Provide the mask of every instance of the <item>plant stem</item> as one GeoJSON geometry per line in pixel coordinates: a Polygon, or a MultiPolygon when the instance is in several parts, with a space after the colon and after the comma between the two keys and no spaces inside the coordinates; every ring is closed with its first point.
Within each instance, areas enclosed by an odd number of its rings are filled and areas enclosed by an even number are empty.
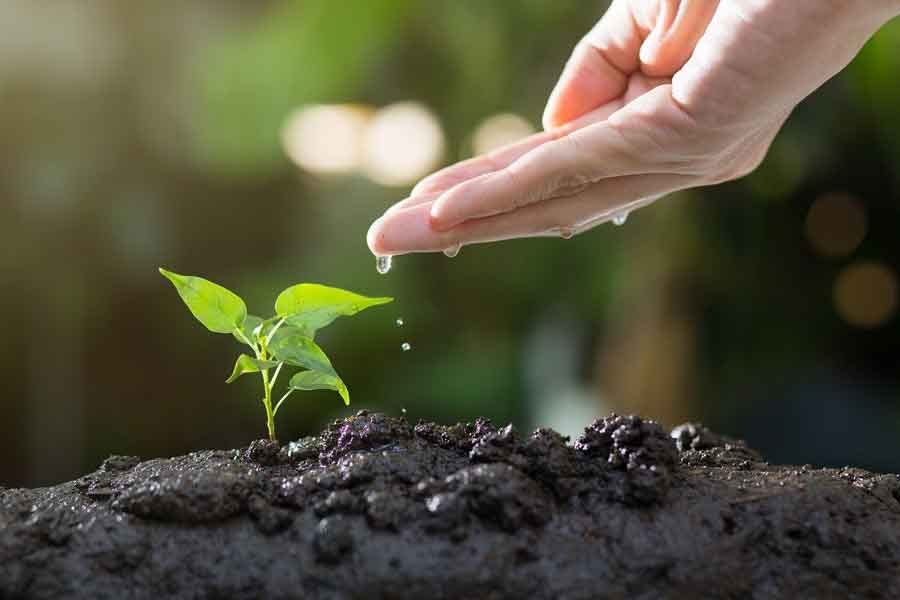
{"type": "MultiPolygon", "coordinates": [[[[261,370],[264,392],[263,404],[266,411],[268,436],[271,441],[277,441],[274,421],[275,413],[272,403],[272,389],[283,364],[282,362],[278,367],[272,380],[270,381],[268,373],[268,369],[261,370]]],[[[235,334],[252,348],[258,360],[268,360],[268,350],[267,345],[275,331],[284,323],[285,319],[281,319],[273,331],[267,338],[259,340],[259,344],[254,343],[249,340],[240,328],[235,328],[235,334]]]]}
{"type": "MultiPolygon", "coordinates": [[[[263,382],[264,392],[263,403],[266,411],[268,435],[271,441],[277,441],[275,431],[274,412],[272,404],[272,392],[273,382],[269,378],[268,369],[263,369],[261,372],[263,382]]],[[[265,340],[262,340],[258,351],[258,357],[262,360],[268,360],[268,350],[265,340]]]]}
{"type": "Polygon", "coordinates": [[[294,390],[290,389],[281,397],[281,398],[277,403],[274,408],[274,414],[277,415],[277,413],[280,407],[283,403],[291,394],[294,390]]]}
{"type": "Polygon", "coordinates": [[[276,367],[275,372],[272,377],[270,383],[271,387],[274,388],[274,386],[277,380],[282,368],[284,364],[283,362],[279,362],[278,366],[276,367]]]}
{"type": "Polygon", "coordinates": [[[264,343],[267,347],[271,342],[279,328],[286,322],[286,318],[281,318],[269,333],[266,337],[264,343]]]}
{"type": "Polygon", "coordinates": [[[267,426],[269,438],[272,441],[276,441],[275,425],[274,420],[274,413],[272,405],[272,387],[269,380],[268,371],[264,369],[261,371],[265,395],[263,401],[267,417],[267,426]]]}

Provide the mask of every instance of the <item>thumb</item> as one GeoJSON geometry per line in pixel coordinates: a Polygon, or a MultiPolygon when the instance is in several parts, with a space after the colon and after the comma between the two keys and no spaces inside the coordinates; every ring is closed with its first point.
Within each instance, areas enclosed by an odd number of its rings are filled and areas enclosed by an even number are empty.
{"type": "Polygon", "coordinates": [[[719,0],[657,0],[648,2],[635,0],[614,0],[610,8],[597,24],[577,45],[549,99],[543,117],[544,129],[557,128],[625,94],[631,76],[640,71],[651,78],[672,77],[689,59],[697,43],[704,33],[719,4],[719,0]]]}
{"type": "Polygon", "coordinates": [[[643,37],[631,13],[630,0],[614,0],[609,9],[597,24],[576,46],[548,100],[543,117],[544,128],[548,130],[562,126],[622,95],[627,88],[629,75],[639,68],[638,55],[643,37]]]}

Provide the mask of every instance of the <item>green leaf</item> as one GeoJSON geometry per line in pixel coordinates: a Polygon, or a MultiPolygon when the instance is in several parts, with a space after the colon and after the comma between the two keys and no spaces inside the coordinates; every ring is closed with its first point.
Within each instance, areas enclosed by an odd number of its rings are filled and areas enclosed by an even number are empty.
{"type": "Polygon", "coordinates": [[[306,337],[312,339],[312,336],[308,336],[306,330],[291,326],[287,322],[282,325],[274,335],[272,339],[269,343],[269,348],[275,347],[282,343],[283,339],[288,337],[297,336],[306,337]]]}
{"type": "Polygon", "coordinates": [[[243,375],[249,373],[256,373],[268,369],[277,367],[279,363],[274,361],[260,360],[242,353],[237,359],[232,373],[226,382],[230,384],[243,375]]]}
{"type": "Polygon", "coordinates": [[[247,315],[247,309],[243,300],[238,296],[225,288],[207,280],[199,277],[181,275],[159,268],[160,273],[171,281],[181,298],[195,317],[211,332],[227,334],[232,333],[243,325],[247,315]]]}
{"type": "MultiPolygon", "coordinates": [[[[257,316],[251,315],[247,315],[241,328],[241,330],[246,338],[252,342],[256,340],[257,338],[255,331],[256,328],[264,323],[263,319],[257,316]]],[[[240,343],[247,343],[238,336],[236,332],[232,334],[240,343]]]]}
{"type": "Polygon", "coordinates": [[[286,318],[286,322],[305,336],[314,339],[318,330],[330,324],[340,316],[342,316],[342,312],[333,308],[322,308],[296,314],[286,318]]]}
{"type": "Polygon", "coordinates": [[[340,316],[349,316],[371,307],[391,302],[394,298],[384,297],[367,297],[341,289],[317,284],[298,284],[283,291],[276,300],[275,308],[278,315],[287,319],[290,324],[305,331],[308,337],[313,337],[317,330],[328,325],[340,316]]]}
{"type": "Polygon", "coordinates": [[[328,374],[337,375],[329,359],[318,345],[308,337],[293,333],[274,339],[269,349],[278,360],[293,365],[328,374]]]}
{"type": "Polygon", "coordinates": [[[289,388],[302,391],[327,389],[336,391],[340,394],[346,406],[350,404],[349,392],[346,386],[339,376],[335,374],[330,374],[313,371],[304,371],[294,375],[289,382],[289,388]]]}

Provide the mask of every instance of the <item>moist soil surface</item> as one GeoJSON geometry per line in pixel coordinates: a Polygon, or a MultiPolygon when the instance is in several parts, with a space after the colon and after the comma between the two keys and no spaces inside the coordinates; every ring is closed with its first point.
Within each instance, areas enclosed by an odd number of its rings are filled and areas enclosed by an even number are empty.
{"type": "MultiPolygon", "coordinates": [[[[143,461],[134,457],[111,456],[95,472],[69,483],[43,489],[0,489],[0,598],[322,598],[326,599],[453,598],[900,598],[900,476],[855,470],[770,465],[742,443],[689,423],[668,433],[652,421],[633,416],[611,416],[592,423],[574,443],[546,428],[528,435],[484,421],[448,426],[407,421],[364,411],[328,426],[321,434],[284,445],[260,440],[240,450],[198,452],[181,457],[143,461]]],[[[852,435],[835,443],[853,443],[852,435]]]]}

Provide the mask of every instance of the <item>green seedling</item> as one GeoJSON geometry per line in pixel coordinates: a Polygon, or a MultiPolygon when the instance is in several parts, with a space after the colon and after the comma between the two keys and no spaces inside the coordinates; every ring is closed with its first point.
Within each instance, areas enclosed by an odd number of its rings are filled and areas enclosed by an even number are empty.
{"type": "Polygon", "coordinates": [[[248,314],[245,302],[230,290],[200,277],[180,275],[160,268],[160,273],[170,280],[194,317],[209,330],[215,333],[228,334],[251,349],[253,354],[240,354],[226,383],[231,383],[247,373],[260,373],[264,395],[262,399],[266,414],[269,439],[276,440],[275,418],[282,405],[294,391],[331,390],[338,392],[348,406],[350,401],[349,390],[322,349],[314,341],[317,332],[342,316],[349,316],[371,307],[392,302],[392,297],[370,298],[337,288],[307,283],[292,286],[282,292],[275,302],[275,316],[266,319],[248,314]],[[273,389],[285,366],[302,368],[288,382],[286,390],[277,402],[273,404],[273,389]]]}

